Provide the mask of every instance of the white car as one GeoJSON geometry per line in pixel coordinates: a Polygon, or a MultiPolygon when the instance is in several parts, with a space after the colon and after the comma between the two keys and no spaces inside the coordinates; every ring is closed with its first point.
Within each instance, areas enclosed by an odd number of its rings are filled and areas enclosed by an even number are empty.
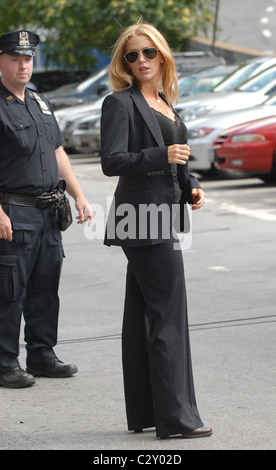
{"type": "Polygon", "coordinates": [[[260,104],[267,98],[276,92],[276,64],[253,77],[233,91],[215,93],[212,92],[195,95],[191,100],[191,97],[187,97],[181,100],[176,107],[177,111],[182,111],[182,117],[185,123],[205,116],[233,110],[246,108],[260,104]]]}
{"type": "Polygon", "coordinates": [[[260,105],[240,110],[235,110],[208,116],[191,122],[186,124],[188,131],[188,143],[191,149],[191,154],[189,160],[189,168],[191,171],[204,172],[210,171],[214,165],[214,152],[213,143],[218,136],[227,128],[246,122],[264,117],[276,116],[276,94],[265,101],[260,105]]]}
{"type": "Polygon", "coordinates": [[[215,92],[230,91],[238,87],[254,76],[274,65],[276,65],[276,56],[271,56],[267,57],[258,57],[248,62],[233,73],[228,77],[227,77],[220,83],[214,87],[212,91],[215,92]]]}

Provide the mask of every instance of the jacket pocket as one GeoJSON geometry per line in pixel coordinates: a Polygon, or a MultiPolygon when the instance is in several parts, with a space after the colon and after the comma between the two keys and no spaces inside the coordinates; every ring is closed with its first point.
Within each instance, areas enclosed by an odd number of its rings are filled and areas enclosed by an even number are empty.
{"type": "Polygon", "coordinates": [[[12,301],[18,298],[19,291],[18,268],[18,260],[17,256],[13,255],[1,255],[0,258],[0,301],[12,301]]]}

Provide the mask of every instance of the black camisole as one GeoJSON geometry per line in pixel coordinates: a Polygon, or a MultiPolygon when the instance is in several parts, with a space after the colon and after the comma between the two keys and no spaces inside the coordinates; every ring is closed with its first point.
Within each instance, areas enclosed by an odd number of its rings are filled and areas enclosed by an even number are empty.
{"type": "MultiPolygon", "coordinates": [[[[183,131],[182,126],[184,126],[181,120],[177,114],[175,114],[175,121],[167,117],[162,113],[158,111],[153,108],[151,108],[158,122],[163,138],[165,145],[169,146],[176,143],[183,143],[183,131]]],[[[173,178],[174,187],[175,195],[175,204],[179,203],[181,196],[182,192],[179,185],[177,170],[177,164],[170,164],[171,173],[173,178]]]]}

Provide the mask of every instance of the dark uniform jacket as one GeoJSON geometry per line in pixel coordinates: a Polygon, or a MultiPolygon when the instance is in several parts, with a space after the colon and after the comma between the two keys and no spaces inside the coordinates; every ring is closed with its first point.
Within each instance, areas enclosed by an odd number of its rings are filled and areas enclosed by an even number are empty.
{"type": "MultiPolygon", "coordinates": [[[[120,176],[111,207],[108,220],[105,241],[106,245],[138,246],[163,242],[162,232],[158,229],[157,234],[154,238],[150,236],[150,227],[147,227],[147,235],[140,236],[140,222],[138,214],[139,206],[152,204],[158,207],[165,205],[171,209],[175,199],[173,179],[168,159],[168,151],[163,139],[159,125],[156,119],[138,87],[134,85],[129,89],[109,95],[105,99],[102,108],[101,131],[101,158],[103,172],[108,176],[120,176]],[[136,227],[133,234],[133,229],[127,230],[131,235],[122,239],[117,229],[122,224],[124,204],[130,205],[136,209],[136,227]]],[[[181,214],[185,202],[192,203],[191,196],[191,189],[200,185],[196,178],[190,174],[187,165],[178,165],[178,174],[179,184],[182,191],[182,197],[180,202],[181,214]]],[[[178,143],[186,143],[186,134],[182,141],[178,143]]],[[[182,218],[181,229],[184,230],[182,218]]]]}

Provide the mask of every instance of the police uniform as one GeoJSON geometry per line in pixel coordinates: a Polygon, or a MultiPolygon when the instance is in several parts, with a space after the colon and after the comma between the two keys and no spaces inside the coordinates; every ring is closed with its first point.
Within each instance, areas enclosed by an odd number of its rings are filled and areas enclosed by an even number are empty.
{"type": "MultiPolygon", "coordinates": [[[[55,150],[63,144],[63,139],[49,102],[38,93],[26,88],[24,103],[0,83],[0,202],[3,210],[10,218],[13,232],[12,241],[0,239],[0,376],[19,366],[18,362],[20,325],[22,313],[25,321],[25,337],[27,353],[27,369],[32,373],[44,364],[56,358],[53,348],[57,341],[58,316],[59,306],[58,289],[63,256],[62,242],[56,214],[50,214],[49,203],[39,196],[53,192],[58,184],[58,170],[55,150]]],[[[5,34],[0,37],[0,54],[25,55],[34,55],[34,48],[39,42],[39,36],[26,30],[5,34]]],[[[70,372],[76,372],[75,366],[70,372]]]]}

